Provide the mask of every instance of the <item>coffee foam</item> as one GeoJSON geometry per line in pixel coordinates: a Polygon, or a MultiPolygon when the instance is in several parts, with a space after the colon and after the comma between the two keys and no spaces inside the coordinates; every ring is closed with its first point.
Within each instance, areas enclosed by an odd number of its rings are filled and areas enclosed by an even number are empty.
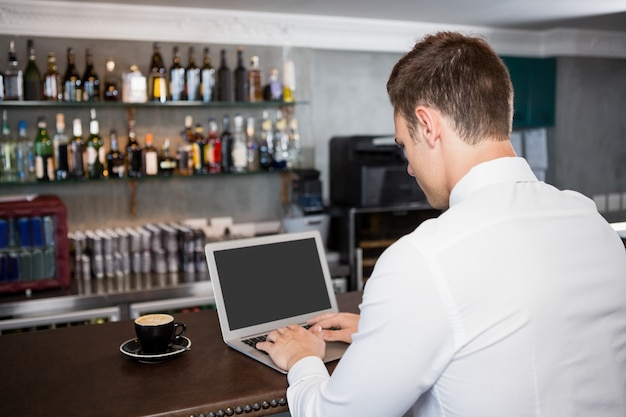
{"type": "Polygon", "coordinates": [[[163,325],[171,322],[175,319],[171,316],[166,314],[150,314],[139,317],[135,319],[135,323],[146,326],[154,326],[163,325]]]}

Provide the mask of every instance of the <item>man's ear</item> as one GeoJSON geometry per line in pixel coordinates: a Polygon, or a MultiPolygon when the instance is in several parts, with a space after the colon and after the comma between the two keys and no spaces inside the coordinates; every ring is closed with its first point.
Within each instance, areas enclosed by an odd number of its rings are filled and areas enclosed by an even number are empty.
{"type": "Polygon", "coordinates": [[[419,106],[415,109],[415,113],[418,123],[418,129],[421,129],[422,137],[431,147],[435,145],[440,136],[440,126],[439,113],[431,108],[423,106],[419,106]]]}

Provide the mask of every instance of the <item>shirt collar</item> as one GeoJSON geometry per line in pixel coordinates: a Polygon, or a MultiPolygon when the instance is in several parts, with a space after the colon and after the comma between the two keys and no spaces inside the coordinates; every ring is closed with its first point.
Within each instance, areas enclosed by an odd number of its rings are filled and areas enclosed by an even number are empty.
{"type": "Polygon", "coordinates": [[[449,203],[450,207],[460,202],[469,195],[481,188],[491,185],[508,182],[530,182],[538,180],[526,160],[520,157],[504,157],[481,163],[471,168],[466,175],[461,178],[451,191],[449,203]]]}

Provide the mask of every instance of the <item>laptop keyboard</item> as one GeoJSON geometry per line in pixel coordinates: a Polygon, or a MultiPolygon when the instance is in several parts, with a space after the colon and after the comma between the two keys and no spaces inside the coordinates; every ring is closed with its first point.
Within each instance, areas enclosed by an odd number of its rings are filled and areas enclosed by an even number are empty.
{"type": "MultiPolygon", "coordinates": [[[[263,334],[263,335],[254,336],[250,338],[244,339],[242,339],[242,342],[254,348],[256,348],[256,344],[260,342],[265,342],[267,338],[267,334],[263,334]]],[[[311,325],[306,324],[301,326],[305,328],[306,329],[310,329],[311,325]]]]}

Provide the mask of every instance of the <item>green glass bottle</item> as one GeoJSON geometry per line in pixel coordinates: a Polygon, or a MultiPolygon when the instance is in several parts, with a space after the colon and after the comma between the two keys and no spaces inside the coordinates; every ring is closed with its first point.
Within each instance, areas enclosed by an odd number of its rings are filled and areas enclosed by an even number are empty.
{"type": "Polygon", "coordinates": [[[104,171],[104,162],[105,157],[104,153],[103,142],[99,132],[99,123],[96,117],[96,113],[95,109],[91,109],[90,134],[87,140],[86,146],[88,174],[88,179],[99,179],[103,177],[104,171]]]}
{"type": "Polygon", "coordinates": [[[47,125],[44,117],[38,117],[38,130],[35,142],[35,172],[37,181],[50,181],[54,179],[55,175],[53,143],[48,134],[47,125]]]}

